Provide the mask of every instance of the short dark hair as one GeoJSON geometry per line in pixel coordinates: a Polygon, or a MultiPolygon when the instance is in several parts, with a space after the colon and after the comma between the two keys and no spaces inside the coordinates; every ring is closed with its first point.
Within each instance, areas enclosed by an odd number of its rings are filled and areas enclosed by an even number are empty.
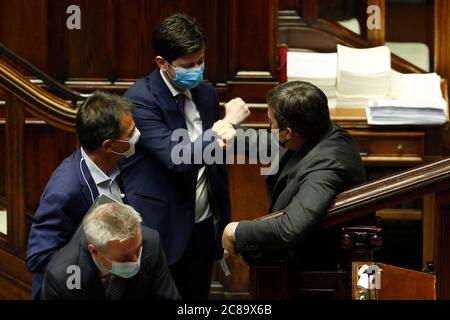
{"type": "Polygon", "coordinates": [[[133,109],[133,104],[129,101],[119,96],[98,91],[96,91],[79,107],[76,118],[77,134],[79,141],[82,147],[89,150],[97,150],[102,144],[105,139],[116,139],[120,137],[122,130],[120,123],[122,112],[131,112],[133,109]]]}
{"type": "Polygon", "coordinates": [[[171,63],[178,58],[195,53],[205,47],[207,39],[201,26],[193,19],[183,14],[175,13],[162,21],[153,33],[153,48],[155,56],[161,56],[170,63],[171,63]]]}
{"type": "Polygon", "coordinates": [[[278,123],[278,128],[283,129],[289,127],[306,139],[316,139],[323,135],[330,127],[330,117],[329,113],[328,100],[325,94],[317,87],[307,82],[295,81],[284,83],[279,85],[269,91],[267,97],[268,107],[273,109],[275,118],[278,123]]]}

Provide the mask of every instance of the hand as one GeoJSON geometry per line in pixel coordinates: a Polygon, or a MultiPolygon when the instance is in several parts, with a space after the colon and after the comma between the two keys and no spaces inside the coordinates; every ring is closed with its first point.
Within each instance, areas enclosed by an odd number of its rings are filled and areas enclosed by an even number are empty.
{"type": "Polygon", "coordinates": [[[231,100],[225,104],[225,109],[226,115],[224,119],[223,120],[234,125],[238,125],[242,123],[250,114],[250,111],[246,103],[240,98],[236,98],[231,100]]]}
{"type": "Polygon", "coordinates": [[[237,255],[236,251],[235,250],[235,240],[233,235],[234,231],[238,224],[238,222],[232,222],[227,225],[224,230],[222,237],[222,246],[227,254],[231,254],[233,256],[237,255]]]}
{"type": "Polygon", "coordinates": [[[231,124],[222,120],[219,120],[214,124],[212,129],[214,134],[215,134],[220,147],[224,149],[227,147],[232,145],[231,141],[233,141],[236,136],[236,131],[231,124]]]}

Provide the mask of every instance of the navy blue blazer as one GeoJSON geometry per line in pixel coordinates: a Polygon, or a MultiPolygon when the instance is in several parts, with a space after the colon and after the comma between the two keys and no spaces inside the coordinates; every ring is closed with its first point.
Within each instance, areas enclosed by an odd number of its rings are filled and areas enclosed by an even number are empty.
{"type": "MultiPolygon", "coordinates": [[[[173,96],[161,76],[158,68],[148,76],[139,80],[125,93],[125,97],[131,100],[135,106],[133,114],[136,125],[141,132],[141,136],[136,148],[136,154],[123,162],[121,170],[125,189],[129,203],[142,215],[144,225],[156,229],[160,234],[169,265],[174,264],[182,255],[190,238],[195,218],[195,195],[198,169],[205,164],[185,164],[175,165],[171,159],[171,151],[179,141],[171,141],[171,133],[177,129],[187,129],[184,116],[179,109],[173,96]]],[[[230,219],[230,207],[226,169],[224,165],[215,164],[206,166],[210,205],[214,218],[217,243],[217,259],[222,255],[221,240],[222,231],[230,219]]],[[[219,107],[218,100],[215,90],[210,84],[202,83],[191,91],[193,99],[199,111],[202,122],[204,132],[212,127],[219,118],[219,107]]],[[[205,141],[198,144],[203,151],[211,142],[205,141]]],[[[189,146],[196,145],[196,141],[189,146]]]]}
{"type": "Polygon", "coordinates": [[[62,162],[52,175],[41,197],[39,206],[35,214],[33,223],[29,234],[27,258],[26,261],[28,269],[33,273],[33,281],[32,290],[33,298],[37,297],[42,284],[43,274],[49,261],[56,251],[68,243],[74,232],[93,203],[93,199],[97,198],[98,192],[96,185],[85,163],[82,159],[80,150],[78,150],[62,162]]]}

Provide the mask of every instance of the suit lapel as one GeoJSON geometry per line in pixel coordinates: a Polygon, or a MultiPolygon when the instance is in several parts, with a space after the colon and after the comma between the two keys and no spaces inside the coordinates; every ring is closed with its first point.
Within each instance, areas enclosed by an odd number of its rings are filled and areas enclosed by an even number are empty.
{"type": "Polygon", "coordinates": [[[160,101],[160,105],[164,112],[168,114],[168,118],[167,120],[170,127],[173,130],[180,128],[187,129],[185,119],[183,115],[180,111],[174,97],[164,81],[160,73],[159,69],[155,69],[151,75],[151,87],[158,101],[160,101]]]}

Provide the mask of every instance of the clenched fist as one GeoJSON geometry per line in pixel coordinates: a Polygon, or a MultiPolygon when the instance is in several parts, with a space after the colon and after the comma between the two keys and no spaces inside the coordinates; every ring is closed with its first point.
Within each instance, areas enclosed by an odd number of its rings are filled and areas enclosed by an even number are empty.
{"type": "Polygon", "coordinates": [[[231,100],[225,104],[225,109],[226,115],[224,119],[223,120],[234,125],[238,125],[242,123],[250,114],[250,111],[246,103],[240,98],[236,98],[231,100]]]}

